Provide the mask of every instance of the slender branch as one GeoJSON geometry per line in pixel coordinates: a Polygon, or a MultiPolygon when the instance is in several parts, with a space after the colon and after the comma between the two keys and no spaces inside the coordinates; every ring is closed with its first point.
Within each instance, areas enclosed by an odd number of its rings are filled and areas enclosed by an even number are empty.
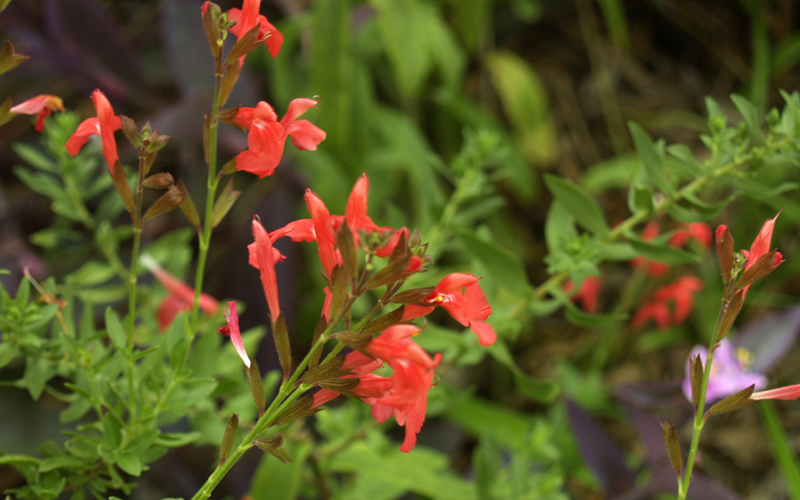
{"type": "Polygon", "coordinates": [[[212,230],[212,216],[216,192],[219,182],[217,175],[217,151],[219,116],[218,118],[222,97],[222,84],[225,68],[222,62],[222,55],[220,51],[216,58],[215,87],[211,114],[208,121],[207,142],[208,146],[207,157],[208,167],[207,192],[203,231],[199,238],[199,244],[198,261],[195,280],[195,294],[192,308],[189,337],[190,341],[195,337],[199,312],[199,304],[212,230]]]}

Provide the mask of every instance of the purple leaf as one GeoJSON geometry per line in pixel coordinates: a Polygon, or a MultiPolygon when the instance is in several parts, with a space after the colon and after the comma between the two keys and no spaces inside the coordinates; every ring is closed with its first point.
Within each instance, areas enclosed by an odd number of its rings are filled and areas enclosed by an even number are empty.
{"type": "Polygon", "coordinates": [[[607,493],[614,494],[625,492],[634,484],[635,474],[627,467],[623,454],[607,436],[597,422],[574,402],[567,398],[566,402],[571,426],[582,456],[589,467],[594,473],[607,493]]]}
{"type": "Polygon", "coordinates": [[[741,329],[734,342],[737,347],[743,347],[749,350],[753,356],[750,370],[756,372],[767,373],[789,353],[791,346],[795,343],[800,332],[800,305],[791,309],[765,317],[760,318],[741,329]]]}

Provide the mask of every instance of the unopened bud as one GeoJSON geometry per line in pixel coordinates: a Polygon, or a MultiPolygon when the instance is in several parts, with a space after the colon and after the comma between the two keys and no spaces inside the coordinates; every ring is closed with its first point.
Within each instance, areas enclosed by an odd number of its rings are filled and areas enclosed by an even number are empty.
{"type": "Polygon", "coordinates": [[[230,454],[232,450],[237,432],[238,428],[238,414],[233,414],[228,421],[221,445],[220,454],[220,465],[222,465],[230,454]]]}
{"type": "Polygon", "coordinates": [[[666,422],[662,422],[661,425],[665,444],[671,464],[676,473],[680,476],[682,472],[682,456],[680,446],[678,439],[676,426],[670,424],[666,422]]]}
{"type": "Polygon", "coordinates": [[[716,231],[716,249],[720,265],[722,275],[723,283],[726,284],[732,279],[734,264],[734,240],[727,226],[721,224],[716,231]]]}
{"type": "Polygon", "coordinates": [[[265,393],[263,383],[259,368],[254,358],[252,358],[250,366],[247,371],[247,375],[248,381],[254,401],[260,412],[266,407],[265,393]]]}
{"type": "Polygon", "coordinates": [[[166,172],[161,172],[148,177],[143,180],[143,186],[147,188],[156,189],[163,189],[168,188],[174,184],[174,180],[171,174],[166,172]]]}

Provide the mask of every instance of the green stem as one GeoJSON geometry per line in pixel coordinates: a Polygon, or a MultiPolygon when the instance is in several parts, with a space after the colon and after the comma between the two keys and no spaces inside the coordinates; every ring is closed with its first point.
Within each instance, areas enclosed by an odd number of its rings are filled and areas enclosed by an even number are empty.
{"type": "Polygon", "coordinates": [[[686,466],[683,478],[678,477],[678,496],[679,500],[685,500],[688,493],[689,486],[692,478],[692,473],[698,448],[700,436],[706,420],[705,412],[705,408],[708,384],[710,376],[713,359],[716,348],[714,343],[718,341],[719,334],[723,319],[730,303],[730,294],[732,287],[726,287],[725,293],[716,322],[711,340],[703,372],[703,377],[701,383],[699,396],[697,400],[693,425],[693,434],[686,466]]]}
{"type": "Polygon", "coordinates": [[[142,229],[142,210],[145,155],[141,150],[139,158],[138,180],[135,200],[134,211],[132,215],[133,235],[134,235],[130,269],[128,277],[128,293],[129,297],[128,318],[128,333],[125,354],[127,359],[126,366],[128,383],[130,418],[132,423],[137,417],[137,410],[135,400],[133,365],[132,357],[134,349],[134,334],[136,310],[137,267],[138,263],[142,229]]]}
{"type": "Polygon", "coordinates": [[[199,303],[203,283],[208,252],[210,245],[212,230],[212,217],[217,187],[219,183],[217,176],[217,149],[219,120],[218,116],[222,98],[222,83],[225,69],[222,63],[222,56],[219,52],[216,59],[215,85],[214,96],[211,113],[208,124],[207,138],[207,160],[208,166],[207,193],[203,229],[202,233],[199,237],[199,248],[195,282],[195,293],[191,316],[189,339],[191,343],[195,335],[199,313],[199,303]]]}

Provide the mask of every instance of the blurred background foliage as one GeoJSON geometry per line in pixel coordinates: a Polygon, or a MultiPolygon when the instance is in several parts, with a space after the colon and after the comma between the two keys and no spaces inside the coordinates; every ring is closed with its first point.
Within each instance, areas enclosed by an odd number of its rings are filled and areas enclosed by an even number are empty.
{"type": "MultiPolygon", "coordinates": [[[[444,350],[443,385],[431,392],[430,411],[417,448],[407,457],[377,429],[364,406],[349,401],[322,412],[286,446],[295,462],[287,465],[253,455],[225,481],[219,495],[283,498],[653,498],[674,486],[656,422],[667,418],[679,424],[692,410],[678,390],[687,352],[711,333],[721,289],[714,254],[695,249],[699,263],[672,266],[669,277],[695,273],[706,283],[687,322],[664,331],[630,328],[627,313],[661,282],[637,276],[623,261],[602,265],[599,317],[542,300],[536,289],[549,278],[545,228],[554,211],[545,175],[552,173],[575,182],[595,199],[610,226],[630,216],[626,193],[640,165],[626,122],[635,121],[652,136],[683,144],[702,162],[710,156],[699,135],[706,130],[709,95],[734,125],[742,120],[729,94],[745,95],[762,121],[771,107],[785,106],[778,89],[796,90],[800,77],[800,9],[792,0],[368,0],[263,0],[262,11],[286,37],[280,57],[273,60],[264,48],[253,53],[228,105],[252,106],[265,99],[282,115],[292,98],[319,95],[322,102],[309,118],[329,134],[317,153],[289,153],[275,175],[262,182],[243,172],[234,177],[244,193],[213,239],[205,291],[216,297],[242,299],[250,305],[242,326],[267,323],[258,277],[245,262],[251,215],[256,212],[269,230],[306,215],[301,193],[308,186],[340,214],[354,180],[364,171],[371,178],[370,215],[379,225],[418,227],[442,273],[469,270],[480,276],[494,311],[491,320],[502,340],[495,348],[480,351],[473,336],[431,324],[419,340],[429,350],[444,350]]],[[[89,92],[101,87],[118,111],[174,137],[156,166],[185,181],[191,193],[203,193],[202,118],[211,100],[213,68],[200,22],[199,0],[15,0],[3,14],[1,30],[30,61],[0,82],[0,95],[20,101],[42,93],[56,94],[83,116],[90,116],[89,92]]],[[[761,337],[740,337],[746,346],[772,345],[771,384],[798,383],[797,356],[798,231],[797,169],[791,160],[761,165],[757,177],[734,180],[734,188],[710,188],[712,200],[741,195],[705,218],[730,225],[740,247],[747,247],[763,221],[782,209],[773,240],[788,262],[749,294],[743,317],[761,337]],[[788,310],[765,323],[758,318],[775,309],[788,310]]],[[[0,267],[12,270],[3,280],[12,291],[20,281],[23,261],[36,277],[72,273],[87,255],[108,253],[87,235],[97,227],[75,227],[14,175],[16,165],[46,164],[29,120],[18,118],[0,132],[0,267]]],[[[799,406],[783,404],[745,410],[718,420],[704,439],[703,476],[693,483],[706,498],[800,498],[797,464],[799,406]]],[[[308,272],[316,252],[284,244],[287,260],[278,269],[284,312],[302,347],[313,331],[321,301],[322,277],[308,272]]],[[[143,479],[139,498],[191,495],[204,478],[216,451],[210,447],[171,451],[143,479]]],[[[46,434],[55,401],[26,402],[15,389],[2,392],[0,445],[6,452],[35,453],[34,445],[18,437],[46,434]]],[[[174,274],[189,277],[192,238],[172,231],[186,223],[177,212],[149,223],[144,238],[159,245],[174,274]]],[[[220,138],[223,163],[247,146],[239,130],[223,127],[220,138]]],[[[191,423],[212,444],[226,421],[208,410],[191,423]]],[[[263,371],[278,365],[270,343],[264,342],[258,356],[263,371]]],[[[0,491],[19,480],[11,469],[0,470],[0,491]]],[[[120,209],[96,200],[89,206],[114,218],[120,209]]],[[[665,232],[678,226],[669,215],[657,216],[665,232]]],[[[135,151],[122,147],[122,163],[133,163],[135,151]]],[[[417,284],[431,284],[441,276],[422,275],[417,284]]],[[[582,278],[598,270],[569,268],[582,278]]],[[[223,11],[239,3],[219,1],[223,11]]],[[[158,292],[148,302],[157,308],[158,292]]]]}

